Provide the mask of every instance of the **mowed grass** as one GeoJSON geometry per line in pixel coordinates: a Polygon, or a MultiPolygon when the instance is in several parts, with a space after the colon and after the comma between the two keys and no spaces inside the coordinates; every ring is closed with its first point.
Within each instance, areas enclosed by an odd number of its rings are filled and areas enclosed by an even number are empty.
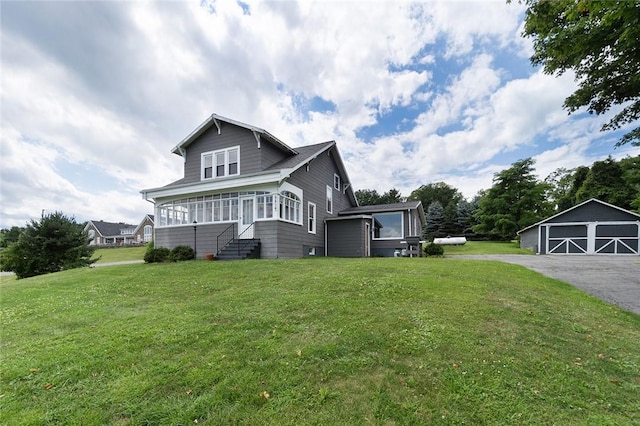
{"type": "Polygon", "coordinates": [[[481,241],[468,241],[463,245],[443,245],[445,255],[466,254],[474,255],[477,254],[521,254],[528,255],[535,254],[531,250],[519,248],[519,243],[515,241],[505,242],[481,241]]]}
{"type": "Polygon", "coordinates": [[[600,301],[568,285],[520,267],[496,262],[443,258],[319,259],[218,262],[195,261],[173,264],[139,264],[75,270],[24,280],[2,280],[1,294],[2,355],[0,401],[0,424],[13,425],[156,425],[417,424],[496,424],[627,425],[640,422],[640,317],[600,301]]]}
{"type": "Polygon", "coordinates": [[[101,258],[96,262],[97,264],[128,261],[143,260],[145,252],[147,248],[146,246],[138,246],[136,247],[129,247],[107,248],[97,249],[92,257],[97,258],[101,258]]]}

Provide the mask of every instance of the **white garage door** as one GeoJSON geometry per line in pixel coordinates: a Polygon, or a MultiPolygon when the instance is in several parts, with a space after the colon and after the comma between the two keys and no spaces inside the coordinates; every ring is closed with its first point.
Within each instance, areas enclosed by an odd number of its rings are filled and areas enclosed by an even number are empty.
{"type": "Polygon", "coordinates": [[[547,228],[545,234],[546,254],[580,254],[635,255],[640,254],[640,222],[590,222],[588,223],[555,223],[543,225],[547,228]]]}

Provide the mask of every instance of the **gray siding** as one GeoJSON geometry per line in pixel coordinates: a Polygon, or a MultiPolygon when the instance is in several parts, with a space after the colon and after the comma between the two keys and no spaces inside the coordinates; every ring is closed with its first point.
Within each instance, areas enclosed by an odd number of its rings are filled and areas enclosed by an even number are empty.
{"type": "Polygon", "coordinates": [[[214,125],[206,131],[195,141],[187,147],[186,159],[184,173],[184,183],[192,183],[201,181],[201,153],[209,152],[236,146],[240,146],[240,175],[244,175],[259,172],[265,168],[285,158],[285,154],[270,143],[262,141],[259,148],[253,133],[247,129],[222,122],[220,135],[214,125]]]}
{"type": "Polygon", "coordinates": [[[538,227],[534,227],[520,234],[520,247],[522,248],[529,249],[537,253],[538,245],[538,227]]]}
{"type": "Polygon", "coordinates": [[[155,247],[164,247],[171,249],[179,245],[185,245],[194,248],[194,240],[198,240],[196,249],[198,258],[203,258],[206,253],[216,253],[218,249],[217,244],[217,236],[232,224],[230,223],[224,223],[222,224],[198,224],[194,234],[194,227],[190,225],[183,226],[155,228],[155,238],[154,243],[155,247]]]}
{"type": "Polygon", "coordinates": [[[365,223],[372,220],[360,217],[356,218],[327,222],[327,238],[328,256],[341,257],[366,257],[365,248],[365,223]]]}
{"type": "MultiPolygon", "coordinates": [[[[294,257],[299,257],[304,251],[303,246],[316,247],[316,256],[324,255],[325,231],[324,222],[326,218],[337,217],[339,211],[353,206],[347,195],[340,191],[333,189],[334,176],[338,171],[331,150],[320,155],[309,164],[309,168],[303,166],[292,174],[287,181],[303,190],[303,226],[284,224],[289,226],[282,227],[280,236],[281,246],[279,250],[281,254],[290,254],[299,253],[294,257]],[[316,235],[308,232],[308,202],[316,203],[316,235]],[[326,188],[327,184],[332,188],[333,198],[333,205],[332,214],[326,212],[326,188]]],[[[341,176],[341,182],[345,181],[345,176],[341,176]]]]}
{"type": "Polygon", "coordinates": [[[628,220],[635,221],[639,219],[635,216],[620,210],[595,202],[591,202],[567,212],[545,222],[546,223],[580,222],[605,221],[626,221],[628,220]]]}

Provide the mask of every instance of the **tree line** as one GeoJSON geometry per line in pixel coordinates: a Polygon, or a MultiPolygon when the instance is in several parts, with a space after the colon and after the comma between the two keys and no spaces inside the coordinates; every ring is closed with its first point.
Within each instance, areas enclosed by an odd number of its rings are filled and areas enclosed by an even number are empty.
{"type": "Polygon", "coordinates": [[[382,194],[368,189],[356,191],[356,197],[360,205],[385,204],[407,201],[421,201],[425,212],[426,225],[423,230],[423,237],[428,240],[449,235],[462,236],[472,239],[510,240],[516,236],[517,231],[587,200],[593,198],[630,210],[640,212],[640,156],[628,157],[617,161],[611,158],[593,163],[590,167],[582,166],[572,169],[558,168],[543,180],[537,179],[534,167],[535,161],[531,158],[516,161],[510,167],[495,174],[490,188],[478,192],[471,200],[467,200],[458,189],[444,182],[432,183],[420,186],[404,198],[395,187],[382,194]]]}

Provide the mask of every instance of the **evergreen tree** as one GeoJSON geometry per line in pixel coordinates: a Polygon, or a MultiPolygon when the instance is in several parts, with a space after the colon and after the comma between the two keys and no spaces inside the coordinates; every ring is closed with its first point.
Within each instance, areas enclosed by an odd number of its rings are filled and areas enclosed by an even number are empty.
{"type": "Polygon", "coordinates": [[[474,232],[496,234],[505,239],[513,238],[517,231],[538,221],[549,215],[553,210],[546,197],[549,185],[538,181],[533,173],[534,160],[530,158],[514,162],[511,167],[495,174],[493,186],[487,190],[479,202],[479,207],[475,214],[479,224],[473,227],[474,232]]]}
{"type": "Polygon", "coordinates": [[[432,240],[433,238],[444,237],[445,219],[444,209],[442,205],[439,201],[433,201],[428,207],[426,214],[426,223],[424,231],[424,237],[428,240],[432,240]]]}
{"type": "Polygon", "coordinates": [[[379,204],[392,204],[396,203],[403,202],[403,198],[400,192],[395,188],[393,188],[388,191],[384,193],[381,197],[379,201],[379,204]]]}
{"type": "Polygon", "coordinates": [[[355,195],[359,205],[362,206],[381,204],[380,201],[381,197],[379,193],[375,190],[364,189],[366,190],[356,190],[355,195]]]}
{"type": "Polygon", "coordinates": [[[91,258],[96,248],[89,246],[88,236],[83,230],[83,226],[76,223],[75,219],[66,217],[62,212],[56,212],[44,216],[38,221],[32,220],[20,235],[17,242],[12,243],[0,254],[0,265],[2,270],[15,272],[18,278],[24,278],[63,270],[76,268],[89,265],[97,260],[91,258]]]}
{"type": "Polygon", "coordinates": [[[472,226],[475,224],[473,218],[474,209],[478,206],[474,206],[473,203],[464,199],[459,201],[456,207],[456,221],[455,221],[457,233],[455,234],[467,235],[472,233],[472,226]]]}

